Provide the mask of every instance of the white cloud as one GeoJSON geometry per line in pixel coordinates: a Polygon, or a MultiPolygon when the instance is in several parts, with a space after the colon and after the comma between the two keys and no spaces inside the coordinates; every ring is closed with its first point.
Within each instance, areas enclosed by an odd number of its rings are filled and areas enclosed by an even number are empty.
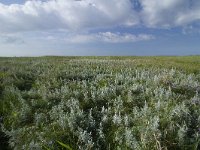
{"type": "Polygon", "coordinates": [[[107,32],[87,33],[89,32],[84,33],[74,32],[74,33],[61,30],[56,33],[54,31],[44,32],[27,32],[11,34],[0,34],[0,44],[1,48],[4,44],[4,46],[12,45],[18,47],[27,47],[29,50],[28,46],[34,49],[34,47],[38,48],[38,46],[42,49],[51,49],[52,46],[59,47],[61,46],[59,45],[65,45],[65,47],[76,46],[82,45],[85,46],[88,44],[95,44],[99,43],[104,44],[108,43],[112,44],[121,43],[132,43],[141,41],[145,41],[154,40],[156,37],[150,34],[132,34],[128,33],[112,32],[107,32]]]}
{"type": "Polygon", "coordinates": [[[70,31],[79,30],[88,30],[96,28],[105,28],[117,26],[126,26],[143,25],[147,27],[160,28],[169,28],[179,26],[184,26],[200,20],[200,1],[196,0],[77,0],[48,0],[44,1],[40,0],[30,0],[32,1],[27,1],[23,4],[17,4],[5,5],[0,2],[0,33],[9,33],[27,31],[43,31],[63,29],[70,31]]]}
{"type": "Polygon", "coordinates": [[[194,22],[195,21],[199,21],[200,19],[200,1],[196,0],[148,0],[140,0],[140,1],[142,8],[141,13],[140,11],[142,23],[146,25],[145,26],[151,27],[155,27],[168,28],[178,26],[185,26],[186,24],[190,24],[194,22]]]}
{"type": "Polygon", "coordinates": [[[133,25],[138,23],[138,18],[131,6],[131,2],[128,0],[83,0],[79,1],[71,0],[59,0],[37,1],[27,1],[23,4],[17,4],[5,5],[0,3],[0,20],[1,24],[0,29],[1,32],[12,32],[29,31],[38,30],[61,29],[73,30],[82,29],[114,26],[119,25],[133,25]]]}
{"type": "Polygon", "coordinates": [[[143,34],[136,35],[127,33],[122,34],[118,33],[104,32],[103,33],[99,33],[97,36],[97,38],[101,41],[111,43],[127,43],[131,42],[144,41],[154,39],[154,36],[153,35],[143,34]]]}
{"type": "Polygon", "coordinates": [[[145,41],[154,39],[156,38],[152,35],[146,34],[140,34],[136,35],[127,33],[122,33],[124,34],[117,32],[118,33],[108,32],[98,32],[100,33],[86,34],[71,34],[64,38],[49,36],[46,38],[47,40],[56,41],[64,41],[67,43],[77,43],[79,44],[99,42],[106,43],[129,43],[141,41],[145,41]]]}

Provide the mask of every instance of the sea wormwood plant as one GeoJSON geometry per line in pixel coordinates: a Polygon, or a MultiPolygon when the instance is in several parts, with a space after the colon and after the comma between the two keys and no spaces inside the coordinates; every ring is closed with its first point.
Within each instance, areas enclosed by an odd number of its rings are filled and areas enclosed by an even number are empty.
{"type": "Polygon", "coordinates": [[[0,60],[6,66],[0,65],[0,71],[7,67],[0,85],[0,115],[4,117],[1,124],[3,132],[10,137],[9,144],[12,149],[60,149],[64,148],[73,149],[135,149],[139,150],[160,149],[199,149],[200,133],[200,108],[199,73],[187,73],[181,70],[175,68],[161,67],[154,65],[150,67],[144,64],[140,65],[145,61],[134,59],[114,60],[106,58],[97,59],[55,58],[32,58],[23,60],[0,60]],[[9,63],[16,65],[10,65],[9,63]]]}

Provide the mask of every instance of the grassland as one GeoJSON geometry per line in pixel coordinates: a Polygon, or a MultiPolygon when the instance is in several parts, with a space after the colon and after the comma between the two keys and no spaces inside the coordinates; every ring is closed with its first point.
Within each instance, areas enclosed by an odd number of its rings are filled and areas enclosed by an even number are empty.
{"type": "Polygon", "coordinates": [[[104,150],[127,149],[145,150],[190,149],[196,150],[200,148],[200,56],[171,57],[158,56],[156,57],[43,57],[29,58],[25,57],[17,58],[0,58],[0,116],[1,130],[0,141],[3,149],[34,149],[38,150],[43,149],[100,149],[104,150]],[[9,148],[5,145],[8,139],[9,148]]]}

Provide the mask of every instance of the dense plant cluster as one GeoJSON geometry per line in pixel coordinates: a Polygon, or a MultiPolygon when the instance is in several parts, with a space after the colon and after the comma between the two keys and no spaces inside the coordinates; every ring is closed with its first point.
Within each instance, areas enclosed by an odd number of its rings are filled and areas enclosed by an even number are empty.
{"type": "Polygon", "coordinates": [[[0,71],[0,113],[1,129],[9,138],[9,144],[12,149],[30,149],[34,150],[47,149],[62,149],[60,142],[65,144],[72,149],[88,150],[93,149],[123,149],[149,150],[158,149],[198,149],[200,141],[200,74],[187,73],[181,70],[174,68],[155,67],[155,66],[146,67],[138,63],[141,60],[133,59],[129,59],[121,60],[115,59],[63,58],[47,58],[5,59],[1,58],[0,71]]]}

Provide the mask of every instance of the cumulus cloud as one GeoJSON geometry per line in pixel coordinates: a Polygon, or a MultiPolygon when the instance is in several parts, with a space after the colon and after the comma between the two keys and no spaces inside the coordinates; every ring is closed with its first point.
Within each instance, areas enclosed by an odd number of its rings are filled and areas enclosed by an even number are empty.
{"type": "Polygon", "coordinates": [[[200,1],[196,0],[30,0],[32,1],[27,1],[23,4],[15,4],[7,5],[0,3],[0,31],[5,33],[12,32],[49,30],[64,29],[69,31],[73,30],[87,30],[97,28],[104,28],[116,26],[126,26],[143,25],[147,27],[154,28],[158,27],[167,28],[178,26],[184,26],[200,20],[200,1]]]}
{"type": "Polygon", "coordinates": [[[101,41],[111,43],[124,43],[131,42],[144,41],[154,39],[154,36],[153,35],[143,34],[136,35],[127,33],[122,34],[120,33],[105,32],[101,33],[103,32],[100,33],[96,36],[99,41],[101,41]]]}
{"type": "Polygon", "coordinates": [[[67,43],[79,43],[77,44],[83,43],[81,44],[88,43],[100,42],[105,43],[128,43],[140,41],[145,41],[154,39],[156,38],[152,35],[148,34],[140,34],[136,35],[128,33],[122,33],[124,34],[117,32],[118,33],[108,32],[98,32],[100,33],[86,34],[71,34],[64,38],[57,37],[51,36],[49,36],[45,39],[49,40],[54,41],[60,40],[58,41],[64,41],[67,43]]]}
{"type": "Polygon", "coordinates": [[[140,2],[142,9],[140,13],[141,15],[141,19],[144,25],[148,27],[161,27],[168,28],[178,26],[184,26],[186,25],[200,20],[200,1],[196,0],[150,0],[141,0],[138,2],[140,2]]]}
{"type": "Polygon", "coordinates": [[[0,3],[0,20],[1,24],[0,29],[1,32],[14,32],[25,31],[58,29],[75,30],[79,29],[96,28],[106,27],[120,25],[133,25],[138,23],[138,18],[131,6],[131,2],[128,0],[78,0],[80,1],[74,0],[56,0],[40,1],[42,0],[37,1],[27,1],[23,4],[17,4],[5,5],[0,3]]]}

